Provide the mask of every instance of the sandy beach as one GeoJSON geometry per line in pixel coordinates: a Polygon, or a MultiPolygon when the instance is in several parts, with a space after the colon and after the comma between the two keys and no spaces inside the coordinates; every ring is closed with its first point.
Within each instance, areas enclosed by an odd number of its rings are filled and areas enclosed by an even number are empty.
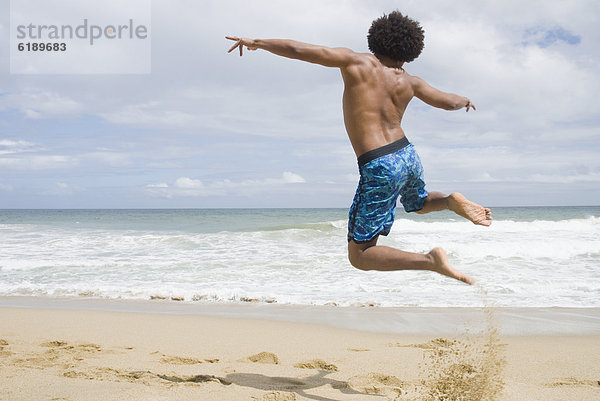
{"type": "Polygon", "coordinates": [[[465,332],[452,335],[379,333],[339,328],[324,324],[299,323],[255,318],[223,317],[190,314],[0,307],[0,400],[51,400],[55,401],[112,400],[379,400],[457,399],[458,394],[465,400],[487,399],[512,400],[600,400],[600,334],[577,335],[498,335],[488,330],[470,334],[465,332]]]}

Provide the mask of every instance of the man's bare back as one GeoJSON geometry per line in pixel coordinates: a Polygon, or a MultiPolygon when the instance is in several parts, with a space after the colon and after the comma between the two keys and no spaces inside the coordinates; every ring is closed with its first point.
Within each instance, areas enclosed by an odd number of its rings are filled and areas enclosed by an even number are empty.
{"type": "Polygon", "coordinates": [[[449,110],[474,107],[467,98],[456,95],[444,93],[433,88],[420,78],[410,75],[402,68],[402,64],[386,58],[363,53],[356,55],[356,62],[340,69],[345,84],[343,100],[344,121],[348,135],[357,156],[400,139],[405,135],[401,127],[402,119],[407,106],[413,97],[417,97],[431,105],[449,110]]]}
{"type": "Polygon", "coordinates": [[[404,133],[401,127],[401,123],[404,112],[414,93],[411,86],[410,77],[403,69],[386,67],[374,56],[370,54],[357,54],[355,63],[340,69],[344,82],[343,107],[345,127],[352,145],[357,156],[395,141],[403,137],[404,133]]]}
{"type": "MultiPolygon", "coordinates": [[[[490,226],[492,218],[490,210],[468,200],[462,194],[454,193],[447,196],[438,192],[425,191],[420,162],[412,146],[406,139],[401,124],[404,113],[412,98],[416,97],[430,105],[447,110],[454,110],[475,108],[468,98],[434,89],[421,78],[409,74],[403,69],[404,59],[393,51],[389,55],[379,54],[358,53],[346,48],[332,48],[284,39],[251,39],[236,37],[226,37],[236,42],[228,51],[239,49],[241,57],[244,47],[250,50],[263,49],[280,56],[340,69],[344,83],[343,107],[345,127],[355,153],[359,159],[361,177],[370,173],[361,166],[361,157],[376,154],[376,158],[393,157],[396,153],[410,151],[402,160],[415,160],[416,165],[410,166],[417,175],[411,185],[405,181],[399,182],[398,192],[382,195],[378,193],[399,177],[394,172],[371,188],[362,188],[363,181],[362,177],[350,213],[348,254],[351,265],[362,270],[431,270],[472,285],[473,279],[452,268],[443,249],[435,248],[426,254],[411,253],[376,244],[380,234],[386,236],[393,221],[397,198],[403,193],[402,197],[413,197],[411,210],[421,214],[448,209],[479,225],[490,226]],[[358,215],[363,226],[353,235],[358,215]]],[[[410,61],[418,56],[422,48],[422,29],[415,21],[403,16],[397,11],[374,21],[368,36],[378,36],[381,43],[375,42],[373,47],[380,49],[390,40],[383,37],[397,25],[406,24],[414,31],[418,43],[420,34],[421,46],[414,55],[414,43],[405,52],[406,60],[410,61]],[[371,35],[373,28],[382,22],[388,25],[371,35]]],[[[395,38],[396,42],[406,40],[406,25],[395,38]]],[[[384,165],[386,169],[398,162],[391,159],[384,165]]]]}

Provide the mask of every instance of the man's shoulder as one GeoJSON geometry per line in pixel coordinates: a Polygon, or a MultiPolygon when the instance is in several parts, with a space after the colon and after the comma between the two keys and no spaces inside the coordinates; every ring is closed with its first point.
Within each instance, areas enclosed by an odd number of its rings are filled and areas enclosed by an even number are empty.
{"type": "Polygon", "coordinates": [[[369,53],[360,53],[356,53],[358,59],[363,62],[365,63],[369,63],[373,65],[379,65],[380,63],[378,59],[373,54],[369,53]]]}
{"type": "Polygon", "coordinates": [[[426,80],[419,76],[410,74],[407,73],[407,76],[409,76],[411,81],[416,84],[424,84],[429,85],[429,84],[426,80]]]}
{"type": "Polygon", "coordinates": [[[381,65],[377,58],[373,54],[369,53],[365,53],[353,52],[353,62],[348,65],[346,69],[357,69],[363,71],[366,69],[370,70],[375,69],[381,66],[381,65]]]}

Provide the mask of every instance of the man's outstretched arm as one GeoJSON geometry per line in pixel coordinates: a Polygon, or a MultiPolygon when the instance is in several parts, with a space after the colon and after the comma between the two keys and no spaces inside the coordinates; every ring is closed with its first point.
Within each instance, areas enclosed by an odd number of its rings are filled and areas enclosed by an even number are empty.
{"type": "Polygon", "coordinates": [[[439,90],[431,86],[424,80],[413,75],[411,78],[412,87],[415,95],[417,97],[429,105],[447,110],[458,110],[465,107],[467,112],[472,108],[476,111],[475,107],[468,98],[454,94],[446,93],[439,90]]]}
{"type": "Polygon", "coordinates": [[[284,39],[252,39],[226,36],[226,38],[236,42],[227,52],[231,52],[239,47],[240,57],[243,53],[243,47],[246,46],[248,50],[262,49],[277,55],[293,59],[296,59],[329,67],[345,67],[358,61],[358,54],[351,50],[346,48],[332,48],[284,39]]]}

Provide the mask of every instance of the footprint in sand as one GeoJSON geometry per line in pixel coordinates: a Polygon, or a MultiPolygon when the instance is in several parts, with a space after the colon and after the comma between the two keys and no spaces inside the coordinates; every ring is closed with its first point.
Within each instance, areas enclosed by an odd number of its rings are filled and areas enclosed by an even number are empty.
{"type": "Polygon", "coordinates": [[[370,349],[358,348],[347,348],[348,351],[355,352],[365,352],[370,351],[370,349]]]}
{"type": "Polygon", "coordinates": [[[194,358],[187,357],[173,356],[168,356],[163,354],[163,356],[160,361],[161,363],[172,364],[178,364],[189,365],[207,363],[215,363],[219,362],[219,358],[207,359],[202,360],[194,358]]]}
{"type": "Polygon", "coordinates": [[[254,400],[259,401],[297,401],[296,393],[282,392],[277,391],[275,392],[270,392],[265,394],[260,397],[250,397],[254,400]]]}
{"type": "Polygon", "coordinates": [[[0,339],[0,357],[7,357],[14,354],[12,353],[13,352],[3,349],[9,345],[9,344],[6,340],[2,339],[0,339]]]}
{"type": "Polygon", "coordinates": [[[86,343],[88,344],[80,344],[74,347],[75,348],[79,350],[86,351],[94,352],[97,351],[101,351],[102,349],[103,348],[99,345],[91,343],[86,343]]]}
{"type": "Polygon", "coordinates": [[[233,383],[223,378],[212,375],[206,375],[184,376],[173,376],[157,374],[157,377],[171,382],[182,383],[193,383],[216,382],[225,385],[229,385],[233,383]]]}
{"type": "Polygon", "coordinates": [[[187,365],[200,364],[204,362],[200,360],[193,358],[174,356],[163,356],[160,361],[161,363],[172,364],[182,364],[187,365]]]}
{"type": "Polygon", "coordinates": [[[52,340],[54,341],[49,341],[39,344],[41,347],[50,348],[46,353],[47,354],[59,355],[60,352],[63,355],[69,355],[78,360],[82,360],[84,356],[87,357],[93,354],[122,354],[135,348],[131,347],[117,347],[114,349],[105,349],[100,345],[93,343],[85,343],[73,345],[61,340],[52,340]]]}
{"type": "Polygon", "coordinates": [[[62,375],[68,378],[92,380],[105,381],[114,381],[119,382],[124,380],[132,382],[132,378],[129,373],[108,367],[104,367],[88,368],[84,370],[77,370],[72,367],[65,370],[62,375]]]}
{"type": "Polygon", "coordinates": [[[387,375],[376,373],[369,373],[368,375],[352,377],[348,382],[349,387],[366,394],[373,394],[391,396],[396,397],[402,393],[402,387],[407,384],[399,379],[395,376],[387,375]]]}
{"type": "Polygon", "coordinates": [[[307,369],[316,369],[328,371],[338,371],[338,367],[336,365],[328,363],[320,359],[314,359],[312,360],[303,362],[295,364],[294,367],[298,368],[307,369]]]}
{"type": "Polygon", "coordinates": [[[68,370],[64,372],[63,371],[63,376],[67,378],[73,378],[75,379],[80,378],[89,380],[96,379],[98,378],[85,372],[73,370],[68,370]]]}
{"type": "Polygon", "coordinates": [[[556,381],[547,385],[549,387],[573,386],[585,386],[600,387],[600,380],[584,380],[578,379],[574,377],[566,377],[568,378],[563,378],[556,381]]]}
{"type": "Polygon", "coordinates": [[[142,371],[126,372],[110,368],[97,368],[95,371],[95,375],[97,379],[102,380],[108,380],[115,381],[119,382],[124,380],[132,383],[136,382],[140,382],[144,384],[149,384],[157,379],[157,375],[149,371],[142,371]]]}
{"type": "Polygon", "coordinates": [[[395,343],[388,344],[389,347],[403,347],[418,348],[428,350],[441,349],[439,348],[445,349],[449,349],[457,345],[457,340],[450,340],[443,338],[436,338],[426,343],[415,344],[411,344],[395,343]]]}
{"type": "Polygon", "coordinates": [[[249,361],[256,363],[271,364],[278,364],[280,363],[279,358],[275,354],[268,352],[262,352],[258,353],[247,358],[249,361]]]}
{"type": "Polygon", "coordinates": [[[148,384],[159,379],[164,382],[165,381],[173,383],[195,383],[216,382],[225,385],[230,385],[231,382],[221,377],[210,375],[204,375],[182,376],[159,374],[148,371],[138,371],[126,372],[111,368],[104,367],[102,368],[96,368],[83,371],[81,370],[69,369],[63,372],[63,376],[67,378],[94,380],[104,381],[104,380],[120,382],[120,381],[137,382],[148,384]]]}
{"type": "Polygon", "coordinates": [[[67,342],[58,340],[53,340],[55,341],[51,341],[45,342],[40,344],[40,346],[45,347],[62,347],[67,345],[67,342]]]}
{"type": "Polygon", "coordinates": [[[59,356],[64,356],[69,355],[76,360],[82,360],[91,354],[106,353],[115,353],[115,351],[104,351],[100,345],[92,343],[87,343],[74,345],[70,345],[66,342],[62,341],[51,341],[40,344],[40,346],[50,348],[46,351],[46,355],[51,355],[55,358],[59,356]]]}
{"type": "Polygon", "coordinates": [[[49,350],[42,354],[37,354],[19,355],[20,357],[15,358],[11,360],[11,364],[31,368],[49,368],[55,366],[60,363],[60,355],[53,350],[49,350]]]}

